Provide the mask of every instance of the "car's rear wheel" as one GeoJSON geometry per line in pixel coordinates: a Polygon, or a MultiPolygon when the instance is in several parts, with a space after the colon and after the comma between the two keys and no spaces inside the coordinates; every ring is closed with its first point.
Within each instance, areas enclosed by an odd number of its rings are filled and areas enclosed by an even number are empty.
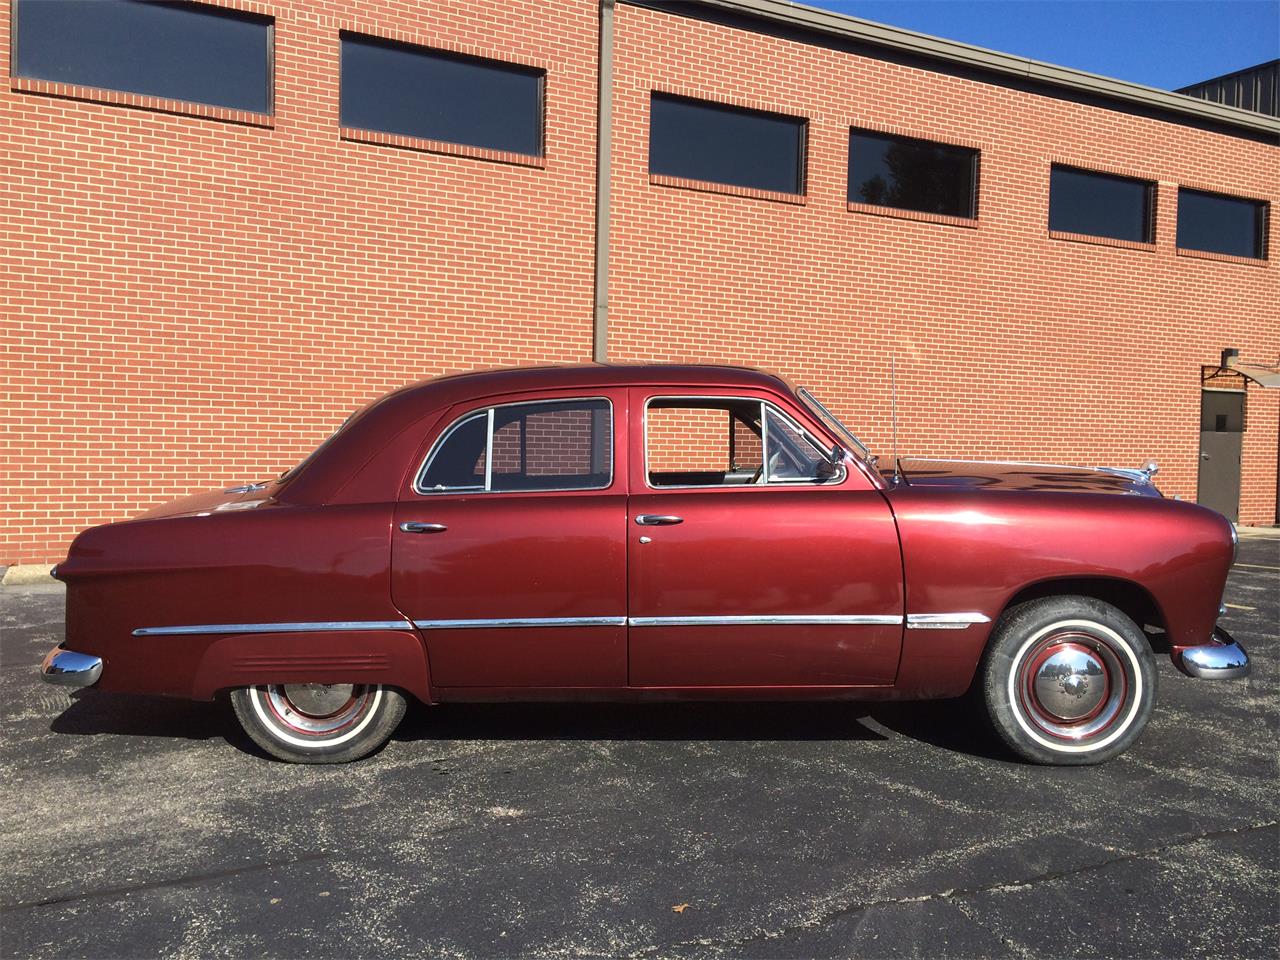
{"type": "Polygon", "coordinates": [[[277,758],[298,763],[341,763],[363,758],[385,744],[403,717],[406,707],[405,697],[394,689],[378,685],[336,684],[274,684],[240,688],[232,691],[231,698],[235,713],[248,735],[263,749],[277,758]]]}
{"type": "Polygon", "coordinates": [[[1016,753],[1031,761],[1044,764],[1077,765],[1099,763],[1122,753],[1139,737],[1153,708],[1156,692],[1156,671],[1151,647],[1139,626],[1116,607],[1090,597],[1051,597],[1019,605],[1002,616],[985,654],[980,679],[987,711],[998,734],[1016,753]]]}

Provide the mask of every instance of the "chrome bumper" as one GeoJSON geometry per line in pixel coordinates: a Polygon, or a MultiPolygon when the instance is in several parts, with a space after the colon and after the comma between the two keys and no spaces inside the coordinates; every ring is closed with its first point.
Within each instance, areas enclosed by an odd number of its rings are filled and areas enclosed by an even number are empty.
{"type": "Polygon", "coordinates": [[[45,682],[74,687],[87,687],[93,685],[101,676],[103,665],[102,658],[69,650],[59,645],[50,651],[45,657],[41,667],[42,678],[45,682]]]}
{"type": "Polygon", "coordinates": [[[1246,651],[1220,626],[1214,629],[1213,641],[1209,644],[1183,649],[1178,660],[1178,667],[1188,676],[1205,679],[1235,679],[1247,676],[1250,671],[1250,662],[1246,651]]]}

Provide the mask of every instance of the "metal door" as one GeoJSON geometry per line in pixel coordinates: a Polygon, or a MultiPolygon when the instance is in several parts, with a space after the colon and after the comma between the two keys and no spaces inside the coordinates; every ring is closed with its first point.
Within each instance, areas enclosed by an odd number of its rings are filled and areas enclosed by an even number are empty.
{"type": "Polygon", "coordinates": [[[1238,513],[1241,481],[1241,456],[1244,421],[1245,393],[1241,391],[1202,390],[1201,423],[1197,502],[1216,510],[1234,522],[1238,519],[1238,513]]]}

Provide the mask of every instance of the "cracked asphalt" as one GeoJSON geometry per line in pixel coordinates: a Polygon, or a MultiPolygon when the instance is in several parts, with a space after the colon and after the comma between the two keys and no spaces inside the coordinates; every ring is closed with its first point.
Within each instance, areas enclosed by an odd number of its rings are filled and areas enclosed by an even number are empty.
{"type": "Polygon", "coordinates": [[[38,663],[63,634],[61,586],[0,588],[0,778],[0,952],[5,957],[346,957],[409,954],[427,957],[1017,957],[1280,957],[1280,810],[1277,772],[1280,531],[1246,538],[1228,588],[1226,626],[1251,652],[1255,670],[1249,680],[1215,683],[1184,678],[1161,657],[1159,703],[1145,734],[1129,754],[1098,768],[1029,767],[1006,756],[962,704],[754,704],[418,706],[383,753],[353,766],[301,767],[269,761],[241,734],[228,706],[91,693],[73,698],[38,681],[38,663]]]}

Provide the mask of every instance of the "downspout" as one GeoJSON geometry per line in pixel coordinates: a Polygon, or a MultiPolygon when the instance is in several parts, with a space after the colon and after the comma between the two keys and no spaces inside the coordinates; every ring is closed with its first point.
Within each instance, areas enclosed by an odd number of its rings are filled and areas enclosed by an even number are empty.
{"type": "Polygon", "coordinates": [[[594,272],[593,357],[594,362],[606,362],[608,357],[609,261],[612,124],[613,59],[615,0],[601,0],[599,14],[596,187],[594,272]]]}

